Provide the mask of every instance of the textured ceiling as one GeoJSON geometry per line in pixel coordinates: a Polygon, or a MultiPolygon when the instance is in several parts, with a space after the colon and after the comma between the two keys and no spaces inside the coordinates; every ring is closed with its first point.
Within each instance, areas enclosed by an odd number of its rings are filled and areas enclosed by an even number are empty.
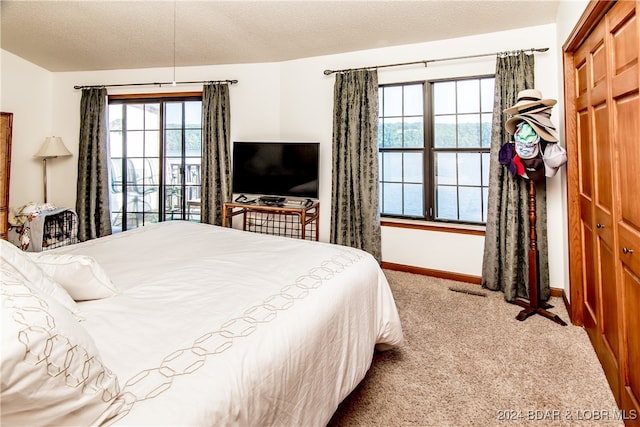
{"type": "Polygon", "coordinates": [[[174,65],[174,7],[175,11],[175,66],[184,66],[271,62],[375,48],[437,40],[545,24],[555,22],[558,1],[533,0],[413,1],[242,1],[192,0],[158,1],[54,1],[2,0],[0,4],[1,24],[0,44],[3,49],[51,71],[81,71],[162,67],[174,65]]]}

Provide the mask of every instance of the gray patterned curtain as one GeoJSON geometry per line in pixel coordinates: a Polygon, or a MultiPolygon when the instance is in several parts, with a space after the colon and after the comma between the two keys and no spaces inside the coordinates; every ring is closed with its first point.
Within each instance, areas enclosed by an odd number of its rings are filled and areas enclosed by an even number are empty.
{"type": "Polygon", "coordinates": [[[331,242],[365,250],[381,262],[381,239],[378,184],[378,84],[377,71],[360,70],[352,72],[337,74],[334,89],[333,160],[331,217],[331,242]]]}
{"type": "Polygon", "coordinates": [[[108,150],[107,151],[108,132],[106,112],[107,98],[107,92],[105,88],[91,88],[82,90],[80,113],[80,123],[76,209],[78,216],[78,235],[80,240],[84,241],[112,234],[109,209],[108,150]]]}
{"type": "Polygon", "coordinates": [[[231,200],[230,173],[230,112],[229,89],[227,84],[208,84],[203,86],[202,109],[202,163],[201,177],[202,183],[201,206],[201,222],[216,225],[222,225],[222,213],[223,203],[231,200]]]}
{"type": "MultiPolygon", "coordinates": [[[[494,104],[490,156],[490,169],[488,207],[482,274],[482,285],[488,289],[502,291],[507,301],[513,301],[517,298],[528,298],[528,272],[529,226],[527,181],[513,175],[499,163],[498,154],[502,144],[512,138],[505,129],[506,115],[503,111],[516,103],[518,91],[534,88],[534,56],[521,52],[517,55],[509,55],[497,58],[495,78],[495,100],[494,104]]],[[[539,257],[540,299],[547,300],[550,292],[549,281],[547,233],[546,191],[544,183],[536,185],[537,199],[537,212],[536,229],[539,257]]]]}

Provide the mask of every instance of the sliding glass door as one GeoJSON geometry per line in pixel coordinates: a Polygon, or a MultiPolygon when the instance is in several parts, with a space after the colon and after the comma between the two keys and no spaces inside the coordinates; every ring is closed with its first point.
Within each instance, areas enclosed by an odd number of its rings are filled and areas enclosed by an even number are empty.
{"type": "Polygon", "coordinates": [[[154,99],[120,99],[116,98],[109,101],[109,124],[111,203],[111,220],[114,231],[121,231],[164,220],[200,220],[200,171],[202,146],[201,137],[201,97],[154,99]]]}

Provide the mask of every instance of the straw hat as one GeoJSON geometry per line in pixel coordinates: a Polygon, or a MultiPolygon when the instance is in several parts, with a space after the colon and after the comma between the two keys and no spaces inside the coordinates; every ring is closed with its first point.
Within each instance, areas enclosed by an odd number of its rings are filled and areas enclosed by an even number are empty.
{"type": "Polygon", "coordinates": [[[541,91],[534,89],[526,89],[518,93],[517,102],[511,107],[504,110],[504,113],[510,114],[514,114],[533,111],[531,110],[541,107],[550,107],[556,104],[557,101],[552,99],[543,99],[541,91]]]}

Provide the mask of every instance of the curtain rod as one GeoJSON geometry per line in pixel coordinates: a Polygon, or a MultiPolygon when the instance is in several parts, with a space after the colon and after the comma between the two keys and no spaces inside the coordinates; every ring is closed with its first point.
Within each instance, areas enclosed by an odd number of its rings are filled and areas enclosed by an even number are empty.
{"type": "Polygon", "coordinates": [[[336,73],[340,73],[359,70],[377,69],[382,68],[394,67],[418,64],[423,64],[427,68],[428,63],[473,58],[488,56],[500,55],[504,56],[529,51],[532,53],[537,52],[545,52],[549,50],[549,48],[532,48],[521,50],[489,53],[454,57],[443,58],[400,63],[355,68],[336,70],[324,70],[324,75],[330,75],[336,73]]]}
{"type": "Polygon", "coordinates": [[[140,83],[118,84],[96,85],[78,85],[74,86],[74,89],[104,88],[111,87],[139,86],[173,86],[179,84],[196,84],[200,83],[205,84],[234,84],[238,83],[238,80],[216,80],[214,81],[194,81],[172,82],[160,82],[140,83]]]}

